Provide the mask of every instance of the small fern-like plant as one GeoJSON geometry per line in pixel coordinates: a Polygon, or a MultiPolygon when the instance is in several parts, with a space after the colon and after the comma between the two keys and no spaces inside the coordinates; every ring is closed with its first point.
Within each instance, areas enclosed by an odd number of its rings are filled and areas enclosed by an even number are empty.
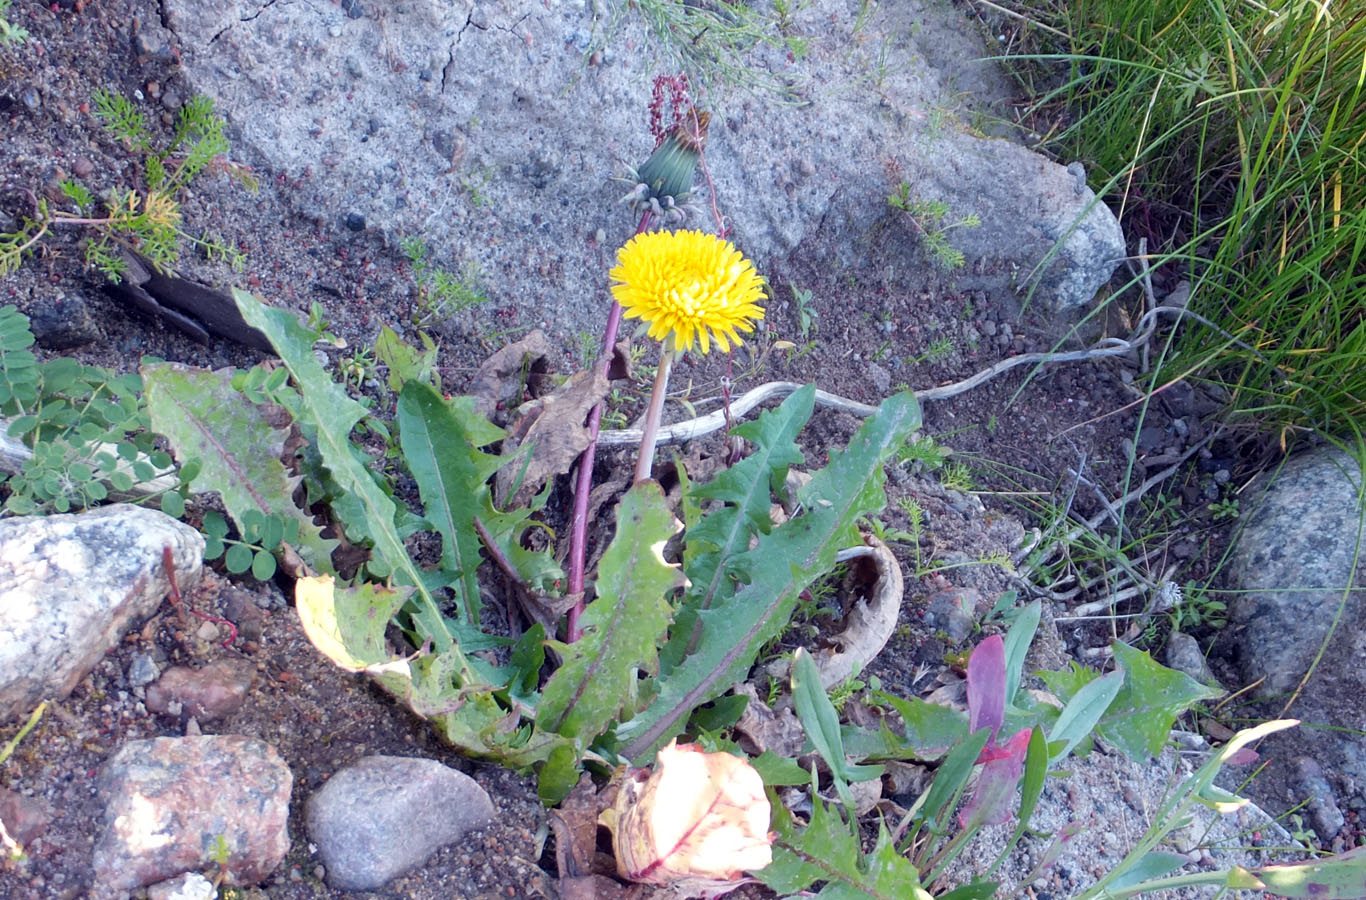
{"type": "Polygon", "coordinates": [[[141,392],[141,379],[135,374],[118,376],[106,369],[84,365],[64,356],[40,363],[29,349],[34,340],[28,321],[13,305],[0,308],[0,428],[12,449],[23,446],[23,461],[6,452],[10,471],[0,470],[0,495],[3,499],[3,514],[65,512],[99,504],[112,494],[137,493],[145,499],[159,499],[162,510],[179,517],[184,511],[185,488],[175,476],[171,457],[157,447],[141,392]]]}
{"type": "Polygon", "coordinates": [[[29,35],[26,30],[8,21],[5,17],[12,4],[12,0],[0,0],[0,44],[8,46],[26,41],[29,35]]]}
{"type": "Polygon", "coordinates": [[[417,307],[412,318],[414,325],[420,328],[429,328],[472,306],[488,302],[490,299],[479,286],[474,269],[467,269],[463,275],[456,275],[432,264],[426,243],[419,237],[409,237],[402,241],[401,248],[409,263],[411,272],[418,289],[417,307]]]}
{"type": "Polygon", "coordinates": [[[120,249],[136,250],[160,268],[168,269],[176,262],[182,240],[199,246],[211,258],[221,258],[239,269],[246,259],[240,250],[220,240],[193,236],[182,229],[179,193],[198,175],[215,164],[253,191],[257,184],[246,168],[223,159],[230,148],[223,134],[224,124],[209,99],[198,95],[180,108],[169,143],[157,150],[143,114],[127,98],[99,89],[93,95],[95,112],[109,131],[131,149],[143,154],[145,188],[114,190],[106,200],[98,201],[88,187],[71,179],[60,183],[60,190],[70,208],[56,210],[47,199],[34,199],[32,214],[23,216],[19,230],[0,234],[0,275],[14,271],[54,226],[82,226],[94,232],[85,249],[86,262],[114,282],[120,281],[127,268],[120,249]]]}
{"type": "Polygon", "coordinates": [[[928,253],[937,266],[949,272],[962,267],[965,263],[964,254],[948,242],[947,233],[954,228],[975,228],[981,225],[980,219],[975,213],[944,223],[950,209],[943,201],[911,199],[909,184],[902,182],[895,193],[888,196],[888,204],[893,208],[905,213],[922,240],[928,253]]]}

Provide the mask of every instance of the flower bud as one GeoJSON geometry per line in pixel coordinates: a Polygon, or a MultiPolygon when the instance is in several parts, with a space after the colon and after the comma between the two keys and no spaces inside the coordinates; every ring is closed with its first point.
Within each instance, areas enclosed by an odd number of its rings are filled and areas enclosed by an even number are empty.
{"type": "Polygon", "coordinates": [[[671,743],[659,751],[653,773],[643,769],[627,773],[612,808],[603,812],[600,821],[612,831],[618,872],[624,879],[653,884],[672,884],[714,896],[743,877],[743,871],[760,869],[771,863],[770,806],[760,776],[746,760],[727,753],[705,753],[695,745],[671,743]]]}
{"type": "Polygon", "coordinates": [[[690,109],[679,123],[664,135],[659,145],[646,162],[631,172],[631,181],[636,187],[621,199],[639,213],[650,207],[658,214],[675,212],[680,218],[683,213],[683,205],[691,195],[694,174],[706,142],[709,113],[690,109]]]}

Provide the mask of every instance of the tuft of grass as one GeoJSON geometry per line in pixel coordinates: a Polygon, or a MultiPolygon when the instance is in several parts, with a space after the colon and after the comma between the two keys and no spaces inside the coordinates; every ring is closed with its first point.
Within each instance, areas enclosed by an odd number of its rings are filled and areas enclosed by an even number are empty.
{"type": "Polygon", "coordinates": [[[26,41],[30,34],[26,30],[8,21],[5,16],[12,5],[12,0],[0,0],[0,45],[8,46],[26,41]]]}
{"type": "Polygon", "coordinates": [[[1359,442],[1366,409],[1366,368],[1358,364],[1366,345],[1366,16],[1348,6],[1298,2],[1226,3],[1221,0],[1086,0],[1072,4],[1028,3],[1028,16],[1051,32],[1065,34],[1066,52],[1028,55],[1029,65],[1057,66],[1064,78],[1033,107],[1037,120],[1068,121],[1048,134],[1043,145],[1061,158],[1083,160],[1096,186],[1119,211],[1128,233],[1153,248],[1146,261],[1154,273],[1191,282],[1190,310],[1214,322],[1212,327],[1187,318],[1153,384],[1194,373],[1227,389],[1231,411],[1239,418],[1279,430],[1283,446],[1294,433],[1308,429],[1359,442]]]}
{"type": "Polygon", "coordinates": [[[420,328],[429,328],[472,306],[489,302],[489,298],[480,285],[477,270],[472,266],[467,266],[463,275],[458,275],[433,265],[429,257],[429,249],[421,237],[411,236],[401,241],[401,248],[410,265],[413,278],[418,287],[419,296],[412,323],[420,328]]]}
{"type": "Polygon", "coordinates": [[[613,0],[606,28],[592,50],[600,49],[605,40],[616,32],[628,14],[638,16],[645,23],[665,62],[662,68],[686,73],[693,84],[712,100],[729,89],[737,88],[786,103],[801,103],[803,88],[792,76],[772,72],[753,55],[758,51],[775,48],[798,60],[808,52],[810,39],[793,33],[793,17],[807,4],[800,2],[777,2],[771,16],[744,2],[693,3],[680,0],[613,0]]]}

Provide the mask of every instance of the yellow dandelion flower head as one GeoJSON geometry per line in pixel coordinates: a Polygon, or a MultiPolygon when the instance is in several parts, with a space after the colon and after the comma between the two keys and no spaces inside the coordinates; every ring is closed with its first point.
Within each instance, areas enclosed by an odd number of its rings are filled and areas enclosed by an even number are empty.
{"type": "Polygon", "coordinates": [[[755,320],[762,320],[765,311],[757,304],[763,293],[763,281],[752,265],[730,242],[700,231],[683,230],[670,232],[650,232],[636,235],[618,251],[618,264],[610,272],[613,295],[622,307],[625,318],[641,319],[649,324],[649,337],[662,341],[672,333],[679,351],[687,351],[696,342],[704,355],[709,351],[712,339],[723,352],[741,343],[740,332],[753,332],[755,320]]]}

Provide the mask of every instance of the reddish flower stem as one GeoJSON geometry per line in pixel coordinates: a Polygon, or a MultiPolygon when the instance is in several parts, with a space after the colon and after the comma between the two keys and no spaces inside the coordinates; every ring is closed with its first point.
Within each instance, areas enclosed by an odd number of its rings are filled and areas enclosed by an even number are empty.
{"type": "MultiPolygon", "coordinates": [[[[589,443],[580,456],[576,481],[571,528],[567,593],[575,598],[574,606],[568,611],[566,619],[566,641],[571,644],[581,637],[579,622],[584,603],[584,596],[587,511],[600,424],[605,404],[600,400],[591,410],[586,423],[589,435],[589,443]]],[[[610,364],[622,316],[622,308],[614,299],[610,308],[597,364],[604,377],[610,364]]],[[[647,210],[643,213],[635,233],[639,235],[648,229],[651,221],[651,212],[647,210]]]]}
{"type": "MultiPolygon", "coordinates": [[[[169,582],[168,601],[176,608],[182,627],[186,627],[184,617],[185,605],[176,581],[173,551],[170,545],[164,545],[162,553],[162,563],[169,582]]],[[[220,644],[227,649],[236,641],[238,634],[236,626],[229,620],[202,612],[196,609],[190,608],[190,612],[202,619],[224,626],[229,630],[229,637],[220,644]]]]}

